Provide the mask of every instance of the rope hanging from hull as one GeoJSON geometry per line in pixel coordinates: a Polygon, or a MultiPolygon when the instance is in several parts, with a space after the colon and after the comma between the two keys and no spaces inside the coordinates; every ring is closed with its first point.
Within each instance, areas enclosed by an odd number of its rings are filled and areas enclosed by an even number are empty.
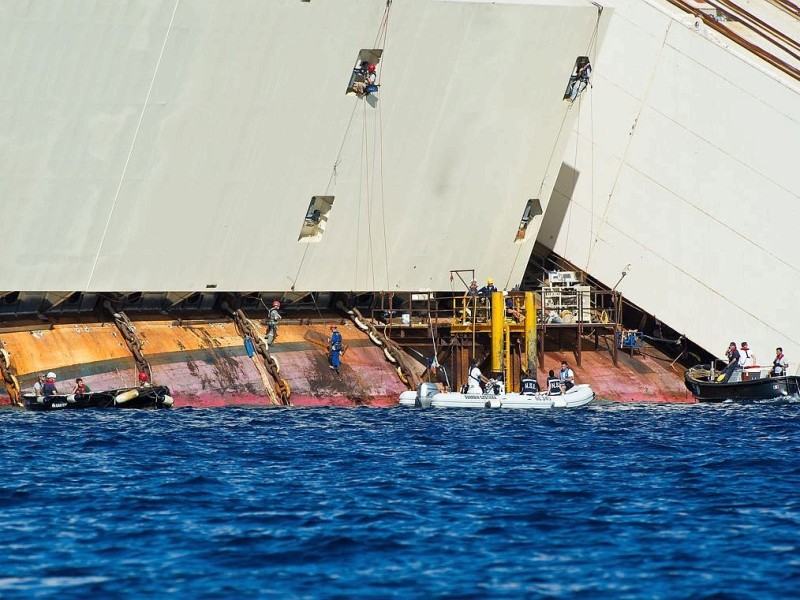
{"type": "Polygon", "coordinates": [[[275,357],[270,354],[266,340],[260,335],[256,326],[241,309],[233,311],[225,301],[222,306],[233,318],[237,331],[244,338],[249,337],[253,343],[254,349],[263,361],[263,365],[253,357],[256,368],[261,376],[273,404],[290,406],[289,398],[291,393],[291,389],[288,383],[280,374],[280,365],[275,357]],[[276,383],[278,390],[276,391],[267,375],[267,372],[276,383]]]}
{"type": "Polygon", "coordinates": [[[360,330],[368,334],[371,341],[376,345],[383,348],[384,354],[388,361],[397,367],[398,378],[411,389],[417,389],[421,381],[416,372],[398,344],[386,336],[371,323],[365,319],[357,308],[347,309],[340,300],[336,306],[347,315],[360,330]]]}
{"type": "Polygon", "coordinates": [[[0,375],[4,383],[12,404],[18,406],[22,406],[21,395],[21,390],[9,353],[2,346],[2,342],[0,342],[0,375]]]}
{"type": "Polygon", "coordinates": [[[148,382],[153,383],[153,380],[151,368],[142,351],[144,345],[137,335],[135,327],[127,316],[123,311],[115,312],[109,301],[105,300],[104,306],[111,314],[118,330],[122,336],[135,361],[137,372],[146,374],[148,382]]]}

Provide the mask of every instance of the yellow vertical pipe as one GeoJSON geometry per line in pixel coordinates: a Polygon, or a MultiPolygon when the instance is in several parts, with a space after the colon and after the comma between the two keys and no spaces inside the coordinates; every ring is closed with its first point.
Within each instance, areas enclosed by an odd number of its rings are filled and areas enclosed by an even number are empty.
{"type": "Polygon", "coordinates": [[[502,357],[504,341],[503,330],[505,319],[505,307],[502,292],[497,291],[492,293],[491,300],[491,328],[492,334],[491,338],[492,348],[492,373],[497,374],[502,373],[502,357]]]}
{"type": "Polygon", "coordinates": [[[537,330],[535,306],[533,292],[525,291],[525,337],[528,368],[532,373],[536,373],[537,345],[537,330]]]}
{"type": "Polygon", "coordinates": [[[511,377],[512,369],[511,350],[510,327],[509,323],[504,323],[504,351],[506,359],[504,362],[504,376],[503,381],[505,382],[507,391],[516,391],[511,377]]]}

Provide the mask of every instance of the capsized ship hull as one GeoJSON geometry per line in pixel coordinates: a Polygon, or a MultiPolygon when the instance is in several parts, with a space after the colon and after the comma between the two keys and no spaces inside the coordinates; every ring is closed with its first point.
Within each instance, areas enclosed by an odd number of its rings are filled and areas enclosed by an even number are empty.
{"type": "MultiPolygon", "coordinates": [[[[705,3],[687,3],[704,12],[696,14],[675,7],[678,2],[654,1],[613,2],[606,40],[597,53],[592,87],[574,107],[581,117],[573,122],[572,137],[564,153],[560,176],[543,218],[538,241],[609,287],[618,286],[626,298],[722,360],[731,340],[749,342],[762,364],[770,363],[778,346],[790,357],[800,356],[800,316],[792,290],[800,288],[800,246],[795,242],[800,214],[800,180],[796,173],[796,158],[800,152],[800,65],[795,42],[791,45],[795,77],[775,68],[715,29],[721,24],[747,36],[748,29],[727,10],[737,6],[754,12],[769,9],[775,14],[765,20],[790,41],[800,39],[800,19],[767,2],[725,3],[725,12],[705,3]],[[628,267],[624,282],[619,276],[628,267]]],[[[800,374],[800,362],[789,365],[789,374],[800,374]]]]}
{"type": "MultiPolygon", "coordinates": [[[[230,321],[185,323],[155,319],[134,322],[151,369],[154,383],[169,387],[176,407],[268,406],[274,404],[265,384],[264,375],[257,364],[259,357],[249,358],[241,336],[230,321]]],[[[396,368],[387,361],[382,350],[349,323],[340,326],[346,346],[339,375],[331,369],[326,354],[327,326],[322,324],[312,325],[280,325],[278,338],[270,350],[280,365],[281,374],[291,387],[290,402],[292,406],[344,406],[396,404],[398,395],[407,388],[398,376],[396,368]]],[[[37,329],[3,333],[1,338],[16,370],[22,391],[30,391],[39,373],[53,370],[57,375],[57,384],[61,393],[72,391],[75,378],[80,377],[94,390],[114,389],[138,385],[134,360],[113,323],[90,322],[79,324],[59,325],[46,329],[37,329]]]]}
{"type": "Polygon", "coordinates": [[[118,4],[57,0],[42,4],[8,3],[1,25],[0,53],[4,58],[4,83],[1,97],[0,209],[4,222],[4,262],[0,289],[30,291],[297,291],[449,289],[449,268],[466,264],[505,281],[519,282],[539,226],[536,218],[518,235],[529,199],[549,198],[574,112],[562,96],[577,56],[600,43],[597,6],[578,0],[497,2],[448,0],[224,1],[133,0],[118,4]],[[359,55],[369,49],[380,51],[379,92],[364,99],[345,93],[359,55]],[[57,243],[30,243],[44,221],[59,232],[57,243]],[[478,245],[468,232],[485,232],[478,245]]]}

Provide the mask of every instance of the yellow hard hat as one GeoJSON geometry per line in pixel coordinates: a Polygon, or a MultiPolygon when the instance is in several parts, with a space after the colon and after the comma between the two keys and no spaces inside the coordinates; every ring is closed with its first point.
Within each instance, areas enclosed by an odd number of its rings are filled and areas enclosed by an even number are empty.
{"type": "Polygon", "coordinates": [[[493,280],[492,278],[488,278],[487,281],[488,284],[493,284],[493,280]]]}

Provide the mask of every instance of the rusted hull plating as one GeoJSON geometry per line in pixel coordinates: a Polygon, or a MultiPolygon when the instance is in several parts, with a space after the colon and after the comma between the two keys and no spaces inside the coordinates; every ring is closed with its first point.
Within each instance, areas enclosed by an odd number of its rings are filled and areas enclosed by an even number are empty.
{"type": "MultiPolygon", "coordinates": [[[[153,383],[170,387],[175,407],[274,406],[266,389],[263,372],[256,363],[259,358],[248,356],[243,340],[231,322],[194,323],[178,324],[173,321],[135,321],[136,332],[143,341],[143,351],[151,367],[153,383]]],[[[387,362],[382,351],[352,325],[345,324],[340,327],[347,348],[338,375],[329,365],[326,353],[327,326],[319,325],[282,325],[270,352],[280,362],[280,371],[291,387],[290,403],[294,406],[385,406],[395,404],[401,392],[407,389],[398,377],[395,366],[387,362]]],[[[23,391],[30,390],[39,372],[55,371],[58,377],[57,384],[61,392],[71,391],[76,377],[81,377],[93,389],[111,389],[137,385],[137,371],[134,360],[115,326],[110,323],[88,323],[79,325],[60,325],[49,329],[4,333],[0,336],[9,355],[23,391]]]]}

